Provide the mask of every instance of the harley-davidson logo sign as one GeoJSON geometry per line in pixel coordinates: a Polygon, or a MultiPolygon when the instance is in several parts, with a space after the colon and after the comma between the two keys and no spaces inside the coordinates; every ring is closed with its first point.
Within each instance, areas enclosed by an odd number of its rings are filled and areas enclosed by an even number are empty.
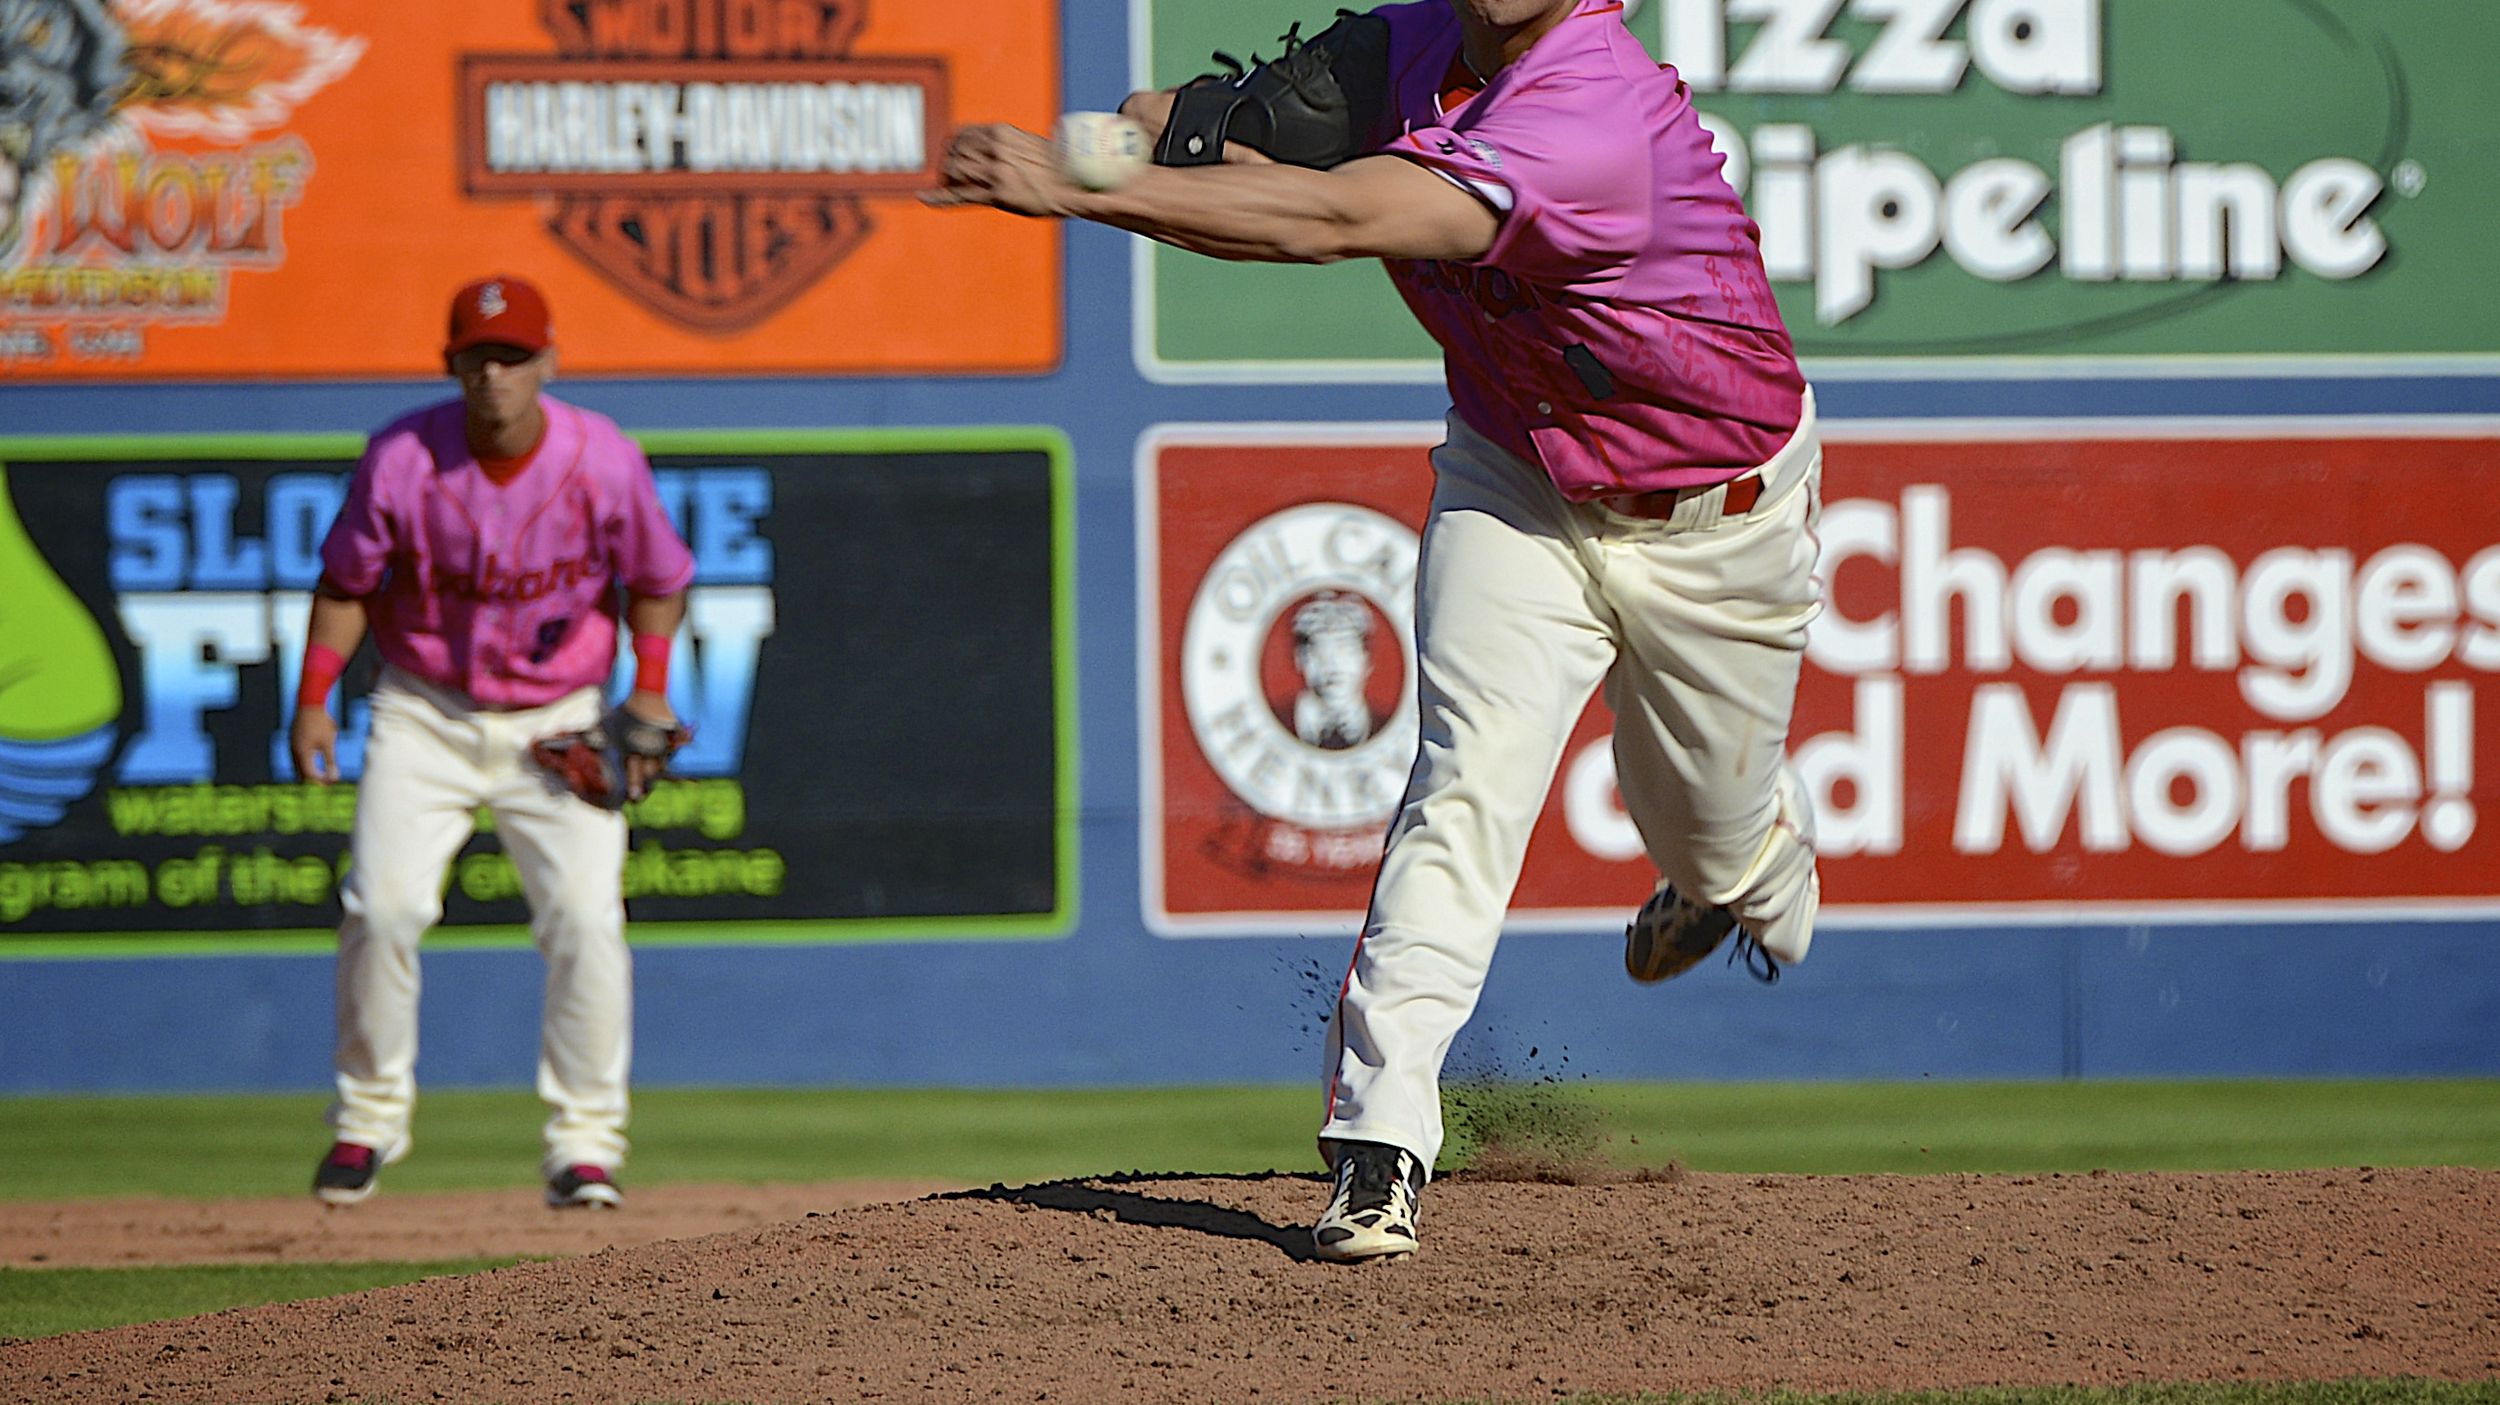
{"type": "Polygon", "coordinates": [[[585,262],[654,311],[691,327],[724,333],[755,325],[803,291],[856,249],[874,226],[862,196],[897,195],[932,185],[948,127],[948,68],[942,59],[848,55],[865,17],[862,0],[540,0],[540,22],[556,41],[558,55],[464,55],[458,68],[462,184],[471,195],[552,197],[548,230],[585,262]]]}

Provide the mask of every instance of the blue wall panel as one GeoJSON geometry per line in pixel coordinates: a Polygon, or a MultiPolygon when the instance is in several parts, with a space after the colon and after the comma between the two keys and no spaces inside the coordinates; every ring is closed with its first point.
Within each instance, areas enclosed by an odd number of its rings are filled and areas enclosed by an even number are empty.
{"type": "MultiPolygon", "coordinates": [[[[2491,1075],[2500,1072],[2500,967],[2488,927],[2444,925],[2371,930],[2309,926],[1833,931],[1774,988],[1715,966],[1660,989],[1626,982],[1611,935],[1521,934],[1504,944],[1478,1017],[1454,1051],[1452,1070],[1535,1078],[1777,1079],[2491,1075]]],[[[1157,941],[1124,913],[1089,910],[1079,935],[1063,943],[977,941],[847,947],[652,948],[637,955],[637,1077],[646,1084],[839,1084],[1041,1086],[1293,1081],[1316,1075],[1321,1024],[1350,947],[1341,939],[1157,941]]],[[[326,1084],[332,1002],[329,962],[319,957],[265,957],[0,964],[0,1091],[309,1088],[326,1084]]],[[[421,1074],[430,1085],[523,1085],[533,1070],[541,967],[529,952],[454,950],[427,955],[421,1074]]]]}
{"type": "MultiPolygon", "coordinates": [[[[1133,454],[1139,434],[1160,420],[1436,420],[1446,402],[1429,386],[1151,387],[1131,364],[1127,238],[1081,227],[1068,237],[1068,362],[1056,375],[1032,378],[566,382],[560,393],[642,429],[1050,424],[1075,446],[1082,870],[1077,930],[1067,939],[813,947],[652,948],[638,954],[637,1079],[646,1084],[1098,1085],[1300,1080],[1316,1074],[1320,1019],[1346,960],[1350,933],[1306,939],[1157,939],[1139,917],[1133,454]]],[[[1715,966],[1666,988],[1636,988],[1622,977],[1612,933],[1522,935],[1507,942],[1453,1068],[1596,1078],[1963,1078],[2500,1074],[2500,927],[2486,921],[1834,930],[1774,989],[1715,966]]],[[[0,963],[0,1091],[314,1089],[327,1082],[332,1002],[328,959],[308,955],[0,963]]],[[[1820,389],[1828,417],[2500,414],[2500,377],[1831,382],[1820,389]]],[[[17,435],[216,431],[364,431],[442,390],[436,383],[311,385],[0,386],[0,432],[17,435]]],[[[526,1085],[534,1060],[540,965],[528,951],[442,951],[427,955],[421,1075],[430,1085],[526,1085]]],[[[1115,6],[1072,4],[1067,29],[1069,106],[1109,106],[1125,85],[1124,25],[1115,6]]]]}
{"type": "Polygon", "coordinates": [[[2190,1071],[2226,1075],[2488,1075],[2500,1062],[2500,983],[2495,983],[2494,932],[2488,924],[2329,923],[2294,927],[2140,929],[2086,947],[2081,971],[2087,1075],[2143,1077],[2190,1071]]]}

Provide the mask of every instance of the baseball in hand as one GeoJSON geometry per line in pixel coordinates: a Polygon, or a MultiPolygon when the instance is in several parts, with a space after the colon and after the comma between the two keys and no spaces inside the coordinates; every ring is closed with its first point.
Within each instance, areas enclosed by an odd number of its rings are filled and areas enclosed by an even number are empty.
{"type": "Polygon", "coordinates": [[[1063,171],[1073,183],[1091,191],[1108,191],[1121,187],[1147,162],[1148,150],[1144,130],[1135,120],[1113,112],[1069,112],[1057,119],[1056,139],[1063,171]]]}

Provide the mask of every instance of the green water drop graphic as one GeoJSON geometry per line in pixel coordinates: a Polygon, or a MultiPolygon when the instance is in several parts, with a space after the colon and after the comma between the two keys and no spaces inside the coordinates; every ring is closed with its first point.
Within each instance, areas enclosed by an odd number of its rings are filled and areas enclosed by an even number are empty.
{"type": "Polygon", "coordinates": [[[0,466],[0,738],[31,742],[53,741],[89,733],[116,720],[123,704],[121,682],[111,649],[99,624],[53,569],[25,529],[9,490],[6,469],[0,466]]]}

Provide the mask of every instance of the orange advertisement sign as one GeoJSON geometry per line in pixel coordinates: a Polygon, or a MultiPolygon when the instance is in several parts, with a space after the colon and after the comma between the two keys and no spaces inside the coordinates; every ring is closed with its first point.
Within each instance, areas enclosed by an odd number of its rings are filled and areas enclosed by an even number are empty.
{"type": "Polygon", "coordinates": [[[1061,262],[1055,225],[920,205],[955,127],[993,119],[1045,130],[1057,110],[1057,5],[1014,0],[476,0],[456,6],[362,4],[339,0],[27,0],[9,7],[11,60],[46,80],[0,92],[0,379],[388,377],[436,374],[451,290],[488,272],[527,276],[549,294],[566,370],[594,374],[1012,373],[1050,371],[1062,356],[1061,262]]]}

